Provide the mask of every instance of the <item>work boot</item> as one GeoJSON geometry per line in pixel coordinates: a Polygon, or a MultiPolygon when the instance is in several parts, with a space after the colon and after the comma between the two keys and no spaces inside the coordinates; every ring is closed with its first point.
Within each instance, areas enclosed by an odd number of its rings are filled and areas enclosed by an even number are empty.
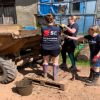
{"type": "Polygon", "coordinates": [[[100,84],[98,84],[99,77],[99,73],[97,72],[93,72],[93,79],[91,80],[87,80],[85,85],[88,86],[96,86],[100,85],[100,84]]]}
{"type": "Polygon", "coordinates": [[[57,79],[58,70],[58,66],[56,65],[54,65],[53,68],[53,80],[56,81],[57,79]]]}
{"type": "Polygon", "coordinates": [[[44,73],[43,74],[44,78],[47,78],[47,71],[48,65],[43,65],[43,71],[44,73]]]}
{"type": "Polygon", "coordinates": [[[67,64],[66,63],[62,63],[61,62],[60,67],[63,68],[67,67],[67,64]]]}
{"type": "Polygon", "coordinates": [[[64,71],[68,71],[68,68],[66,63],[62,63],[61,65],[60,63],[60,69],[61,67],[64,71]]]}

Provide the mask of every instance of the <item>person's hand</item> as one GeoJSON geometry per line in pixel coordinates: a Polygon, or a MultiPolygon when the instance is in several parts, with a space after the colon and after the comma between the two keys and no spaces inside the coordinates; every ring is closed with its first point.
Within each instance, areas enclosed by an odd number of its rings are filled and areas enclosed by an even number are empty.
{"type": "Polygon", "coordinates": [[[94,56],[94,57],[92,61],[94,63],[98,61],[99,57],[100,56],[94,56]]]}
{"type": "Polygon", "coordinates": [[[64,37],[68,39],[69,36],[65,34],[64,33],[64,37]]]}
{"type": "Polygon", "coordinates": [[[64,32],[65,31],[67,30],[67,25],[63,24],[60,24],[60,26],[64,32]]]}
{"type": "Polygon", "coordinates": [[[62,28],[66,28],[68,26],[64,24],[60,24],[60,25],[62,28]]]}
{"type": "Polygon", "coordinates": [[[68,38],[68,35],[67,35],[63,33],[62,36],[64,38],[68,38]]]}

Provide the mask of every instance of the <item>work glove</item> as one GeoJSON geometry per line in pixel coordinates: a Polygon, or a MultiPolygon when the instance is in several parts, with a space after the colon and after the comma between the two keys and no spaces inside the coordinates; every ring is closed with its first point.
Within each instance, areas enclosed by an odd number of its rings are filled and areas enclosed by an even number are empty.
{"type": "Polygon", "coordinates": [[[63,33],[62,36],[64,38],[68,39],[68,35],[67,35],[63,33]]]}
{"type": "Polygon", "coordinates": [[[95,55],[92,61],[93,63],[97,62],[100,57],[96,56],[95,55]]]}
{"type": "Polygon", "coordinates": [[[60,24],[60,28],[61,27],[63,31],[66,31],[67,25],[63,24],[60,24]]]}
{"type": "Polygon", "coordinates": [[[60,27],[65,28],[68,26],[64,24],[60,24],[60,27]]]}

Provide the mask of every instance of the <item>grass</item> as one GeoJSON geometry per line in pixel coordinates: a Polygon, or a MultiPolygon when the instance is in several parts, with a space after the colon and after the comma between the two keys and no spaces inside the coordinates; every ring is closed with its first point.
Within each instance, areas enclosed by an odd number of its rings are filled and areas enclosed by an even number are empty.
{"type": "Polygon", "coordinates": [[[89,61],[77,61],[77,63],[76,64],[80,66],[84,66],[85,67],[90,66],[89,61]]]}
{"type": "MultiPolygon", "coordinates": [[[[83,60],[79,61],[76,60],[76,65],[81,66],[85,66],[83,67],[90,66],[89,63],[89,61],[81,61],[83,60]]],[[[77,59],[77,57],[79,53],[84,47],[84,45],[82,44],[78,46],[77,47],[75,51],[75,56],[77,59]]],[[[71,64],[71,62],[68,56],[67,57],[67,62],[66,60],[67,64],[71,64]]],[[[62,63],[62,58],[60,53],[60,63],[62,63]]]]}
{"type": "MultiPolygon", "coordinates": [[[[89,63],[89,61],[77,61],[76,59],[76,65],[80,66],[84,66],[85,67],[90,66],[89,63]]],[[[71,63],[70,58],[69,60],[69,56],[66,61],[68,65],[69,64],[70,66],[71,63]]],[[[60,54],[60,63],[62,63],[62,59],[60,54]]]]}
{"type": "MultiPolygon", "coordinates": [[[[80,52],[84,47],[86,44],[87,46],[86,42],[85,44],[79,44],[76,48],[74,54],[76,58],[77,58],[77,57],[80,52]]],[[[87,61],[82,61],[84,60],[77,61],[76,59],[76,65],[86,67],[90,66],[89,60],[87,61]]],[[[69,65],[71,65],[71,62],[67,54],[65,55],[67,56],[66,63],[69,65]]],[[[62,62],[62,58],[60,53],[60,58],[59,61],[61,65],[62,62]]]]}

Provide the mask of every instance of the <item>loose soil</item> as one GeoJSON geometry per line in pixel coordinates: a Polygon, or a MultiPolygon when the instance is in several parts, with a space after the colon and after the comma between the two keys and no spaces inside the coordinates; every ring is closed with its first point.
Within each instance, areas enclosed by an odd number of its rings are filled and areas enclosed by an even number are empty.
{"type": "MultiPolygon", "coordinates": [[[[27,96],[22,96],[15,92],[17,91],[14,89],[15,85],[16,82],[21,80],[26,76],[30,74],[31,74],[36,77],[43,77],[41,76],[42,72],[42,67],[38,65],[39,66],[33,67],[35,66],[31,65],[31,68],[27,66],[27,68],[19,69],[18,71],[17,78],[12,82],[8,84],[0,84],[0,100],[100,100],[100,86],[87,86],[83,85],[85,84],[84,80],[77,80],[71,81],[70,79],[71,77],[71,73],[70,73],[59,68],[59,73],[58,77],[59,79],[58,83],[59,82],[61,81],[63,84],[63,81],[66,85],[66,90],[64,91],[60,90],[57,88],[48,87],[48,86],[46,87],[34,84],[33,85],[33,90],[31,95],[27,96]]],[[[81,71],[80,73],[79,71],[79,76],[84,77],[88,77],[89,73],[89,67],[85,67],[81,66],[81,67],[78,66],[81,71]]],[[[52,80],[52,68],[50,65],[49,70],[50,74],[47,76],[49,77],[48,80],[52,80]]]]}

